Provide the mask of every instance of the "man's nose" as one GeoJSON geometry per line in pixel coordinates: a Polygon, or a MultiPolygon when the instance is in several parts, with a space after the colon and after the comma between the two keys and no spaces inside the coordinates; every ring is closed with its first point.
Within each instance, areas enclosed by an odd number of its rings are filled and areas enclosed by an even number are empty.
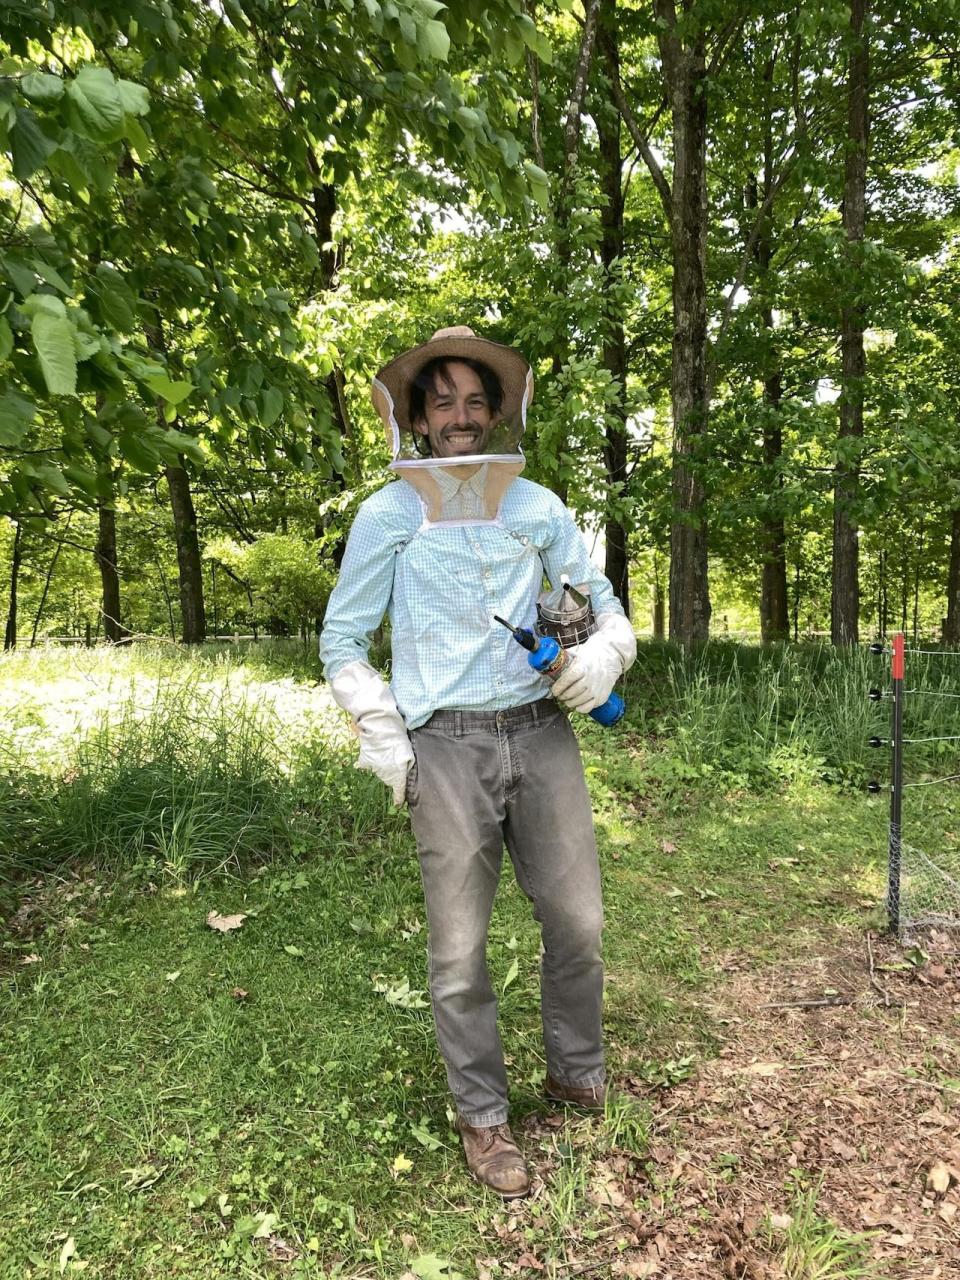
{"type": "Polygon", "coordinates": [[[454,415],[456,424],[466,424],[470,419],[470,411],[465,401],[458,401],[455,406],[454,415]]]}

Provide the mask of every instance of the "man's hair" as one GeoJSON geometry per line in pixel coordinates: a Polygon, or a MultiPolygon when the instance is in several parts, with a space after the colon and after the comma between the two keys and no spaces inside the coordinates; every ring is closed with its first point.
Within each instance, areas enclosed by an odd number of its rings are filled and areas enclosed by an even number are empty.
{"type": "Polygon", "coordinates": [[[498,415],[503,403],[503,388],[499,377],[493,369],[482,361],[463,357],[435,357],[426,363],[415,376],[410,387],[409,417],[411,424],[426,417],[426,394],[435,390],[438,381],[449,388],[453,389],[454,385],[447,366],[452,360],[464,364],[479,376],[490,412],[498,415]]]}

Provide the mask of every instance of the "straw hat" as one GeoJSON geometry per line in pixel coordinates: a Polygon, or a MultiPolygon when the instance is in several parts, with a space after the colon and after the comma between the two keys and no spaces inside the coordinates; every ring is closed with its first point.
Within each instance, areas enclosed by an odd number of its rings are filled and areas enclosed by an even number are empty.
{"type": "Polygon", "coordinates": [[[489,366],[498,376],[503,388],[503,403],[501,412],[504,419],[519,418],[525,394],[527,405],[533,400],[533,378],[528,362],[516,349],[478,337],[469,326],[459,325],[436,330],[429,341],[406,352],[381,369],[374,380],[372,392],[373,401],[385,424],[389,425],[390,406],[383,395],[384,388],[392,401],[393,412],[397,425],[403,430],[410,430],[409,409],[410,391],[413,381],[423,366],[435,358],[479,360],[489,366]]]}

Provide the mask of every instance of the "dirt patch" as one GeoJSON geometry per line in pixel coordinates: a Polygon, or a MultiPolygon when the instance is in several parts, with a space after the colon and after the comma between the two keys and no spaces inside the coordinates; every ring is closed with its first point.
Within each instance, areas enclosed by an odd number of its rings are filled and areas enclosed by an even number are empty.
{"type": "Polygon", "coordinates": [[[833,938],[830,948],[763,972],[741,972],[733,959],[728,982],[716,993],[710,1011],[728,1035],[718,1058],[703,1065],[695,1078],[671,1091],[655,1120],[658,1137],[651,1147],[651,1218],[659,1217],[669,1247],[649,1276],[687,1280],[719,1276],[769,1280],[784,1273],[777,1260],[787,1239],[787,1218],[796,1215],[798,1189],[819,1183],[815,1212],[850,1234],[870,1233],[868,1252],[883,1280],[939,1280],[960,1275],[960,967],[956,953],[923,955],[892,943],[846,934],[833,938]],[[712,1256],[704,1256],[704,1239],[712,1245],[712,1256]]]}
{"type": "MultiPolygon", "coordinates": [[[[694,1078],[654,1098],[652,1141],[646,1154],[617,1149],[590,1165],[585,1199],[607,1209],[609,1228],[590,1244],[572,1230],[567,1260],[555,1274],[682,1280],[780,1280],[784,1277],[862,1275],[862,1270],[802,1270],[796,1257],[786,1270],[783,1261],[792,1240],[822,1238],[832,1225],[846,1236],[858,1236],[877,1280],[947,1280],[960,1275],[960,954],[929,954],[848,932],[835,934],[817,953],[758,972],[731,958],[727,980],[714,992],[709,1011],[726,1036],[718,1058],[701,1064],[694,1078]],[[800,1233],[804,1199],[822,1225],[800,1233]]],[[[526,1148],[546,1148],[551,1118],[528,1119],[526,1148]]],[[[506,1274],[544,1269],[529,1252],[505,1264],[506,1274]]],[[[651,1091],[640,1080],[626,1080],[626,1089],[649,1100],[651,1091]]],[[[514,1226],[536,1219],[537,1207],[531,1203],[514,1226]]],[[[553,1184],[556,1171],[545,1163],[540,1174],[553,1184]]]]}

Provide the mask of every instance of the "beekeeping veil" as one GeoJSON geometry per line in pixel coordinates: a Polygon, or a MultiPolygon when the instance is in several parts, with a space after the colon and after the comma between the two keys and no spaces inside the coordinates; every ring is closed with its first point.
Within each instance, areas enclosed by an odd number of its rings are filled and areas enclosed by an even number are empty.
{"type": "MultiPolygon", "coordinates": [[[[504,493],[526,464],[520,445],[528,407],[533,397],[533,375],[526,360],[517,350],[479,337],[468,326],[457,326],[436,331],[430,340],[396,358],[373,379],[372,399],[385,427],[387,441],[392,453],[390,468],[415,488],[424,505],[427,524],[469,519],[483,522],[496,520],[504,493]],[[434,360],[467,362],[481,378],[491,418],[489,429],[478,440],[479,452],[451,457],[433,457],[425,430],[425,418],[413,419],[413,401],[423,402],[424,390],[415,383],[419,373],[434,360]],[[458,491],[470,488],[465,501],[458,491]],[[499,383],[499,396],[489,394],[499,383]]],[[[434,376],[432,390],[443,384],[442,370],[434,376]]]]}

